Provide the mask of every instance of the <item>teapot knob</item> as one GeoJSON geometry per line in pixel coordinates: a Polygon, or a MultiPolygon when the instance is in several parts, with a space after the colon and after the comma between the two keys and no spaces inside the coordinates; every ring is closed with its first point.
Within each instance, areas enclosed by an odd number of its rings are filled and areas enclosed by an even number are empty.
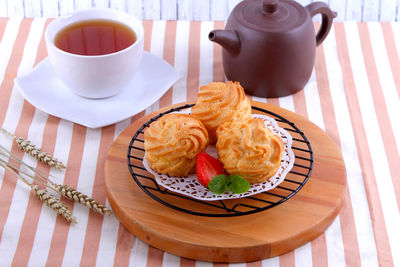
{"type": "Polygon", "coordinates": [[[278,7],[278,0],[264,0],[263,3],[263,7],[262,7],[264,15],[265,14],[271,14],[277,11],[278,7]]]}

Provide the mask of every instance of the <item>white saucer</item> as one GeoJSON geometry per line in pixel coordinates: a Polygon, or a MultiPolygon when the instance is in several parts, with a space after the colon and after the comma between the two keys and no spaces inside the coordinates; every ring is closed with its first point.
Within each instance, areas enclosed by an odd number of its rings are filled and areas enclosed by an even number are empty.
{"type": "Polygon", "coordinates": [[[144,52],[141,64],[137,72],[131,81],[127,83],[119,94],[108,98],[98,99],[89,99],[81,97],[73,93],[63,82],[59,80],[47,58],[38,64],[30,73],[15,80],[17,87],[24,98],[34,106],[39,109],[52,115],[86,126],[92,128],[97,128],[112,124],[130,117],[140,112],[152,104],[162,96],[179,78],[179,76],[175,69],[166,62],[158,57],[148,52],[144,52]]]}

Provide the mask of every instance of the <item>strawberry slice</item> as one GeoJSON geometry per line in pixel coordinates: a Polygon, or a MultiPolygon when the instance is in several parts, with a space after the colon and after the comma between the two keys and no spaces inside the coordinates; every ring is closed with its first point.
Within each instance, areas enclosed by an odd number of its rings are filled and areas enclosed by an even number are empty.
{"type": "Polygon", "coordinates": [[[223,165],[219,160],[211,156],[205,152],[201,152],[197,155],[197,159],[196,172],[198,180],[203,186],[207,187],[210,181],[216,176],[222,174],[224,174],[224,170],[223,165]]]}

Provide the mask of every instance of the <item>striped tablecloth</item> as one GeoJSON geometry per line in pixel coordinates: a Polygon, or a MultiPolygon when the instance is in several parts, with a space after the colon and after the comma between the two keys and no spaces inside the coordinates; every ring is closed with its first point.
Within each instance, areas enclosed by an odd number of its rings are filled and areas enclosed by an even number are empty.
{"type": "MultiPolygon", "coordinates": [[[[271,103],[293,111],[306,117],[325,131],[341,149],[346,166],[348,185],[345,195],[344,205],[339,215],[323,235],[290,253],[277,257],[247,264],[253,266],[400,266],[400,95],[400,23],[347,23],[335,23],[327,39],[318,47],[314,71],[305,89],[295,95],[276,99],[252,98],[258,101],[271,103]]],[[[66,183],[108,205],[104,185],[104,163],[107,151],[119,133],[134,120],[148,113],[168,105],[195,99],[199,86],[214,81],[224,81],[220,48],[207,40],[208,32],[214,28],[223,28],[223,22],[144,21],[145,35],[145,49],[163,58],[177,69],[181,78],[162,98],[144,111],[127,120],[99,129],[88,128],[48,115],[25,101],[15,87],[14,78],[30,72],[35,65],[47,56],[42,33],[50,20],[38,18],[34,19],[0,18],[0,125],[10,132],[27,139],[64,162],[67,167],[66,171],[52,170],[23,154],[7,135],[0,134],[0,144],[10,149],[25,161],[37,167],[44,173],[54,175],[59,183],[66,183]]],[[[178,257],[148,246],[127,231],[115,217],[103,217],[80,205],[74,205],[66,199],[78,221],[78,225],[70,225],[30,194],[27,185],[17,181],[13,175],[0,169],[0,265],[60,266],[112,266],[212,266],[213,263],[198,262],[178,257]]],[[[229,266],[222,263],[214,266],[229,266]]]]}

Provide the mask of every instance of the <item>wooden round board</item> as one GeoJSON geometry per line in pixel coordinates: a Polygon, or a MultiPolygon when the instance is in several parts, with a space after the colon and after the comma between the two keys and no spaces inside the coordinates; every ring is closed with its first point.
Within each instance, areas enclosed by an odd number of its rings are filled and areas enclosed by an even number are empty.
{"type": "Polygon", "coordinates": [[[192,215],[168,207],[156,201],[147,195],[135,182],[129,172],[127,164],[127,150],[132,137],[141,126],[152,117],[159,113],[171,109],[168,107],[148,115],[134,122],[118,137],[108,153],[105,168],[105,182],[107,194],[111,205],[121,223],[132,233],[147,244],[176,255],[198,260],[218,262],[248,262],[276,256],[291,251],[322,234],[339,212],[342,204],[346,183],[346,174],[343,160],[340,151],[333,141],[318,127],[306,119],[294,113],[279,107],[252,101],[252,105],[269,110],[284,117],[295,124],[306,136],[310,142],[313,150],[314,163],[311,175],[304,187],[296,194],[285,202],[267,210],[247,215],[231,217],[209,217],[192,215]]]}

